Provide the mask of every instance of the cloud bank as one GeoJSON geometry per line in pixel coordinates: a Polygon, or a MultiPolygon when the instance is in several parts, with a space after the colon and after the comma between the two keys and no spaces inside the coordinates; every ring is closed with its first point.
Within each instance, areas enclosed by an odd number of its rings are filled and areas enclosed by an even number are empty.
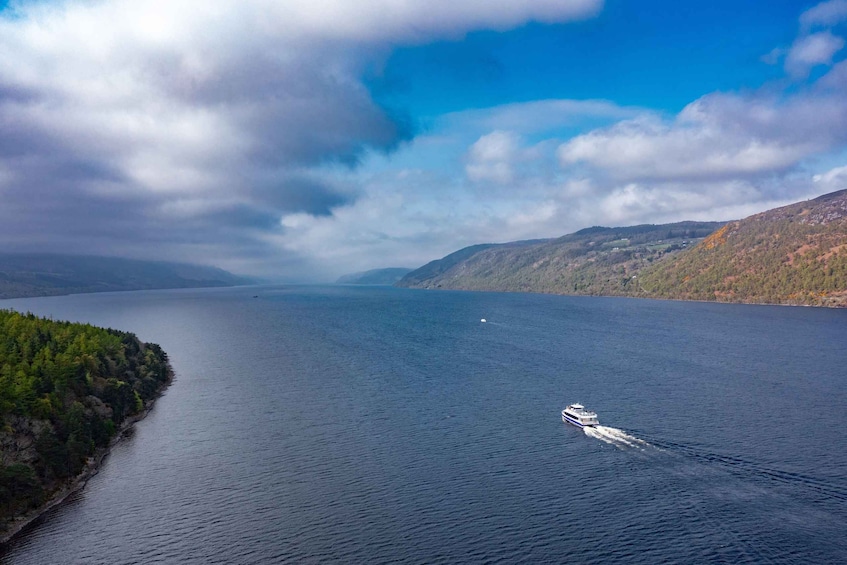
{"type": "Polygon", "coordinates": [[[367,152],[390,152],[415,135],[410,118],[376,104],[361,79],[367,66],[379,61],[394,46],[459,37],[475,29],[508,29],[531,21],[558,22],[590,17],[601,8],[600,0],[542,1],[523,4],[501,0],[423,3],[389,0],[276,2],[268,0],[201,2],[194,0],[102,0],[91,2],[18,2],[0,14],[0,184],[2,240],[6,249],[110,253],[212,262],[228,267],[275,254],[283,268],[288,258],[271,242],[284,231],[283,215],[301,213],[322,217],[360,197],[360,187],[326,178],[323,167],[354,168],[367,152]]]}

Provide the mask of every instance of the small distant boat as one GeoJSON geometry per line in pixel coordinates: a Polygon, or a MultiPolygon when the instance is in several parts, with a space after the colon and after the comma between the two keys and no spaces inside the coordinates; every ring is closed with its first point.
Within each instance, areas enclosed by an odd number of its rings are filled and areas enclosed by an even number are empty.
{"type": "Polygon", "coordinates": [[[562,412],[562,417],[563,421],[582,427],[591,427],[599,425],[598,418],[596,412],[585,409],[583,405],[576,403],[567,406],[562,412]]]}
{"type": "Polygon", "coordinates": [[[486,323],[487,320],[484,318],[483,318],[479,321],[482,323],[486,323]]]}

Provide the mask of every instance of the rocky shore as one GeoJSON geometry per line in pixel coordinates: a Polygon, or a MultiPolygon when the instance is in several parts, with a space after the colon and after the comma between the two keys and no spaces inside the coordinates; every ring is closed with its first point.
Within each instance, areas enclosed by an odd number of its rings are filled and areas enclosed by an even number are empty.
{"type": "Polygon", "coordinates": [[[63,503],[72,494],[84,488],[90,478],[98,473],[104,460],[111,450],[113,446],[131,435],[132,427],[138,422],[144,419],[153,408],[156,401],[173,382],[174,374],[172,368],[168,366],[168,379],[158,390],[154,397],[146,402],[143,410],[126,418],[107,447],[98,448],[79,474],[70,481],[59,488],[39,507],[8,521],[0,526],[0,554],[12,540],[30,527],[36,525],[43,515],[53,508],[63,503]]]}

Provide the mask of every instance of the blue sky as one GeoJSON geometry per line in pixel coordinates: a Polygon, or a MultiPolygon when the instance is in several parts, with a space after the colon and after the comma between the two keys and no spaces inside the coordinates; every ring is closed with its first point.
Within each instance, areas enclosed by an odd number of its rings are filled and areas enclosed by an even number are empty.
{"type": "Polygon", "coordinates": [[[816,3],[810,2],[775,0],[762,9],[763,3],[719,0],[706,3],[663,1],[631,2],[611,0],[597,17],[575,23],[552,25],[529,24],[508,32],[479,31],[470,33],[464,39],[396,49],[391,55],[381,76],[370,83],[378,99],[408,109],[415,116],[431,116],[465,109],[550,98],[607,99],[622,105],[644,106],[675,112],[708,91],[754,88],[783,76],[779,67],[763,64],[760,58],[775,46],[791,44],[798,31],[797,15],[816,3]]]}
{"type": "Polygon", "coordinates": [[[689,3],[664,1],[540,0],[525,5],[503,0],[433,0],[427,4],[394,0],[242,0],[162,0],[34,1],[0,2],[0,197],[0,243],[6,250],[104,254],[213,264],[240,273],[293,281],[326,281],[348,272],[391,266],[415,267],[469,244],[559,236],[592,225],[625,225],[699,219],[726,220],[847,187],[847,0],[689,3]]]}

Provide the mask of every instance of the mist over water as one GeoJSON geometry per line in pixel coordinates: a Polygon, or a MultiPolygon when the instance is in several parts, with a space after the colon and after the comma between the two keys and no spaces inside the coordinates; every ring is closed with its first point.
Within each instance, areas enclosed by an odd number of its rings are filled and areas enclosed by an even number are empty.
{"type": "Polygon", "coordinates": [[[106,294],[3,301],[0,306],[123,329],[161,344],[169,354],[178,377],[153,411],[113,452],[86,488],[10,547],[3,563],[283,563],[628,562],[847,563],[847,444],[844,409],[847,388],[847,311],[631,300],[340,287],[257,287],[106,294]],[[577,400],[598,413],[602,426],[581,429],[561,421],[561,409],[577,400]],[[798,419],[799,412],[816,415],[813,424],[798,419]]]}

